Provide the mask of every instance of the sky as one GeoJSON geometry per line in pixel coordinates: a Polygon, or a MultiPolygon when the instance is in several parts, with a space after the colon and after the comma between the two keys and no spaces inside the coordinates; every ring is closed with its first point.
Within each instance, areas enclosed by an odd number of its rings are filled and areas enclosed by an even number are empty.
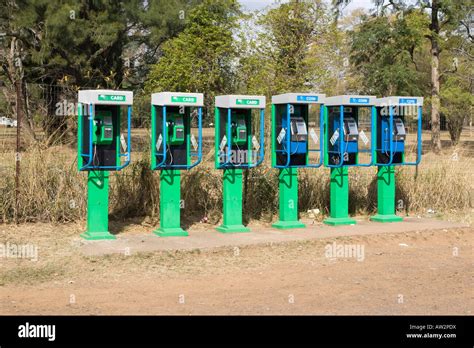
{"type": "MultiPolygon", "coordinates": [[[[260,10],[273,3],[276,0],[238,0],[243,6],[246,9],[250,11],[256,10],[260,10]]],[[[351,11],[357,8],[365,8],[367,9],[373,6],[372,0],[353,0],[347,7],[344,11],[346,13],[351,11]]],[[[282,2],[288,2],[288,0],[279,0],[282,2]]]]}

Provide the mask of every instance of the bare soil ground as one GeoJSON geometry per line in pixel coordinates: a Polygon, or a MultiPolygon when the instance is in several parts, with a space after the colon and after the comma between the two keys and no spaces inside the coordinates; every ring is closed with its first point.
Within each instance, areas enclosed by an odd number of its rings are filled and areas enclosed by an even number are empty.
{"type": "Polygon", "coordinates": [[[380,233],[240,246],[180,251],[166,250],[125,254],[85,256],[81,251],[77,236],[82,230],[83,224],[54,225],[37,223],[17,226],[0,225],[0,243],[37,243],[40,257],[37,262],[23,259],[0,259],[0,314],[239,314],[472,314],[473,239],[474,231],[472,227],[427,230],[404,233],[380,233]],[[340,245],[355,244],[364,246],[364,259],[360,262],[356,258],[326,257],[326,246],[335,242],[340,245]]]}

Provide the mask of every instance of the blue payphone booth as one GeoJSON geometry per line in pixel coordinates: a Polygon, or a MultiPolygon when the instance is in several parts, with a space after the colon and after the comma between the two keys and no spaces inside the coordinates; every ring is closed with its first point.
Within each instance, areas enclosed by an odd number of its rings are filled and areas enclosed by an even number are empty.
{"type": "Polygon", "coordinates": [[[314,93],[288,93],[272,96],[272,166],[279,169],[279,221],[273,224],[273,227],[281,229],[302,228],[306,226],[298,218],[298,168],[317,168],[323,165],[324,115],[324,105],[325,95],[314,93]],[[315,117],[310,118],[310,106],[317,110],[312,110],[315,117]]]}
{"type": "Polygon", "coordinates": [[[371,217],[371,221],[384,222],[391,222],[402,221],[401,217],[395,214],[395,166],[400,165],[417,165],[421,162],[422,148],[421,138],[422,126],[422,115],[423,97],[392,96],[390,97],[380,98],[376,100],[376,135],[375,164],[378,168],[377,180],[378,194],[378,211],[376,215],[371,217]]]}
{"type": "Polygon", "coordinates": [[[375,104],[376,97],[364,95],[343,95],[325,98],[325,146],[324,162],[325,166],[331,168],[330,191],[330,217],[324,220],[325,224],[334,225],[355,224],[357,221],[348,217],[348,201],[349,197],[348,174],[348,167],[352,166],[367,167],[373,165],[374,161],[373,153],[375,146],[374,142],[376,109],[375,104]]]}

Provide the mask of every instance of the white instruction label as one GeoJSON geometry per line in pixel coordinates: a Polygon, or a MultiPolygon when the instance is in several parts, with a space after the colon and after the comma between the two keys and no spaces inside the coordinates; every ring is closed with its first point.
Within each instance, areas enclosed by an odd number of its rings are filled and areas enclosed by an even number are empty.
{"type": "Polygon", "coordinates": [[[219,149],[221,150],[219,151],[223,151],[225,146],[226,146],[227,142],[227,137],[224,135],[220,143],[219,149]]]}
{"type": "Polygon", "coordinates": [[[157,140],[156,145],[156,150],[158,151],[160,150],[163,139],[162,134],[160,133],[157,140]]]}
{"type": "Polygon", "coordinates": [[[330,140],[331,145],[333,145],[333,147],[335,143],[339,137],[339,132],[337,128],[336,130],[331,137],[330,140]]]}
{"type": "Polygon", "coordinates": [[[309,132],[311,138],[315,144],[318,144],[318,141],[319,139],[316,132],[315,132],[314,128],[311,128],[309,132]]]}
{"type": "Polygon", "coordinates": [[[364,130],[360,131],[359,136],[366,146],[368,144],[369,140],[366,135],[364,131],[362,131],[364,130]]]}
{"type": "Polygon", "coordinates": [[[281,143],[284,138],[286,134],[286,132],[284,128],[282,128],[277,138],[278,143],[281,144],[281,143]]]}
{"type": "Polygon", "coordinates": [[[255,150],[258,151],[260,148],[260,144],[256,138],[255,135],[252,138],[252,143],[255,150]]]}
{"type": "Polygon", "coordinates": [[[125,138],[123,134],[123,132],[120,137],[120,140],[122,148],[124,152],[127,152],[127,144],[125,140],[125,138]]]}
{"type": "Polygon", "coordinates": [[[194,149],[195,150],[197,150],[198,144],[195,138],[194,134],[191,134],[191,142],[194,149]]]}

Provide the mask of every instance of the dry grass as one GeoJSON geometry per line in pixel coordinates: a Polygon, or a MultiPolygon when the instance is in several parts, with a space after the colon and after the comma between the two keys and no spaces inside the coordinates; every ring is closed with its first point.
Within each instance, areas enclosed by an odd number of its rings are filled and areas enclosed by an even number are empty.
{"type": "MultiPolygon", "coordinates": [[[[19,221],[64,222],[82,220],[86,217],[87,195],[86,173],[78,173],[75,148],[57,147],[46,150],[30,149],[24,153],[21,161],[19,221]]],[[[398,167],[397,172],[397,201],[403,201],[403,210],[410,213],[426,212],[429,208],[439,213],[448,213],[454,210],[465,210],[473,207],[473,186],[471,170],[474,166],[474,158],[459,151],[454,158],[452,149],[441,155],[425,154],[420,167],[398,167]]],[[[149,170],[148,152],[134,153],[133,163],[121,172],[110,172],[110,214],[117,219],[140,217],[159,218],[159,174],[149,170]]],[[[182,196],[186,211],[182,219],[190,224],[206,216],[213,223],[217,223],[222,211],[222,172],[213,168],[212,150],[205,157],[202,165],[182,174],[182,196]]],[[[278,213],[278,171],[263,165],[244,173],[244,220],[273,221],[278,213]]],[[[299,170],[299,207],[302,212],[317,208],[326,215],[329,207],[329,170],[325,168],[299,170]]],[[[376,208],[377,191],[376,184],[376,168],[351,168],[349,172],[350,188],[350,212],[359,214],[372,213],[376,208]]],[[[15,188],[14,153],[1,153],[2,169],[0,180],[0,222],[13,222],[15,210],[15,188]]]]}

